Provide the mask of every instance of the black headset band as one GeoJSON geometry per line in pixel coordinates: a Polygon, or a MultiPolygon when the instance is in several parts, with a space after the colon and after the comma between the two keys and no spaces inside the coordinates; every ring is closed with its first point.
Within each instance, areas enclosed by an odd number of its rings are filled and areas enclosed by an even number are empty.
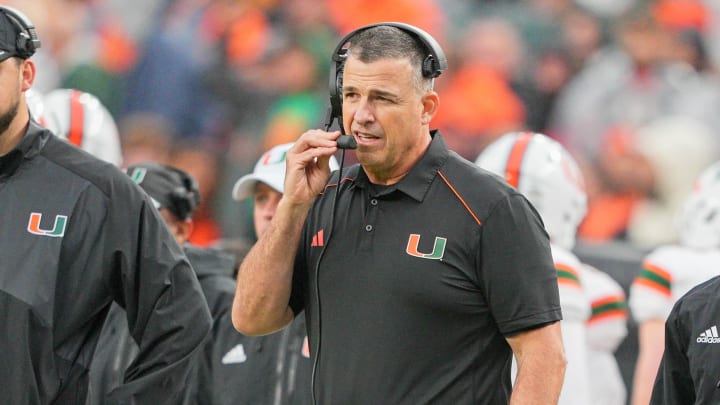
{"type": "Polygon", "coordinates": [[[345,35],[337,45],[332,54],[332,60],[337,63],[343,63],[345,58],[341,51],[344,46],[348,43],[351,38],[360,32],[372,28],[380,26],[388,26],[397,28],[407,33],[421,42],[424,47],[434,59],[436,65],[433,69],[433,77],[439,76],[441,72],[447,69],[447,59],[439,43],[427,32],[419,28],[406,23],[396,22],[382,22],[368,25],[358,28],[345,35]]]}
{"type": "Polygon", "coordinates": [[[183,187],[176,188],[171,195],[173,202],[181,219],[186,219],[190,218],[193,212],[200,202],[199,188],[195,179],[183,171],[169,166],[165,166],[169,169],[175,172],[180,177],[183,187]]]}
{"type": "Polygon", "coordinates": [[[37,49],[41,47],[41,42],[38,37],[35,27],[26,15],[19,10],[6,6],[0,6],[0,12],[4,14],[19,31],[15,46],[16,47],[15,51],[19,57],[26,59],[33,55],[37,49]]]}

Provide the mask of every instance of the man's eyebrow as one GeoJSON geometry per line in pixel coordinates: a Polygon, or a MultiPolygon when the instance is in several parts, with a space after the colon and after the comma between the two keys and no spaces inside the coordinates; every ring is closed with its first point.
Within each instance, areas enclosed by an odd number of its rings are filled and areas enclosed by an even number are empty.
{"type": "MultiPolygon", "coordinates": [[[[397,94],[380,89],[370,89],[370,94],[374,96],[380,96],[390,98],[396,98],[397,94]]],[[[343,92],[349,91],[356,92],[357,88],[353,86],[343,86],[342,91],[343,89],[343,92]]]]}

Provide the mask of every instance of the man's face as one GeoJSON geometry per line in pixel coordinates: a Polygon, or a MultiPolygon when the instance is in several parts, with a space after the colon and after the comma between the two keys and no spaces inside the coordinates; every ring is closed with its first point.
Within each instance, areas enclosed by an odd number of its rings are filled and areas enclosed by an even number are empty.
{"type": "Polygon", "coordinates": [[[350,55],[345,65],[343,79],[343,116],[344,126],[355,138],[358,145],[356,156],[373,182],[392,184],[391,179],[405,174],[426,149],[429,139],[423,140],[423,136],[427,134],[427,125],[431,117],[425,104],[426,98],[415,85],[413,79],[417,74],[409,59],[382,59],[369,63],[364,63],[350,55]]]}
{"type": "Polygon", "coordinates": [[[19,109],[21,92],[22,77],[18,62],[15,58],[9,58],[0,63],[0,136],[6,132],[17,115],[19,109]]]}
{"type": "Polygon", "coordinates": [[[276,210],[282,194],[266,184],[261,182],[256,183],[253,195],[253,201],[254,205],[253,212],[254,223],[256,235],[260,238],[267,230],[276,210]]]}

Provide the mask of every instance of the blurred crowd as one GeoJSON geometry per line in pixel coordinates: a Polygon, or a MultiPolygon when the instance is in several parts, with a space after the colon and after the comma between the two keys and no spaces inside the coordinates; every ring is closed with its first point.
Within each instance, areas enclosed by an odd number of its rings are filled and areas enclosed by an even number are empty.
{"type": "Polygon", "coordinates": [[[34,88],[43,94],[58,88],[75,88],[95,95],[108,109],[118,124],[124,166],[150,160],[179,167],[199,180],[202,204],[196,212],[192,243],[202,246],[254,238],[249,204],[240,210],[230,197],[233,181],[250,170],[260,154],[272,146],[293,141],[307,129],[321,127],[328,100],[328,71],[331,52],[342,35],[362,25],[379,21],[401,21],[423,28],[440,41],[448,57],[449,69],[436,82],[442,105],[432,127],[440,128],[450,147],[472,162],[491,141],[508,131],[527,130],[544,133],[565,145],[581,166],[587,180],[589,211],[577,234],[585,242],[623,240],[648,248],[677,240],[672,218],[700,172],[720,157],[720,134],[713,133],[720,125],[720,23],[720,1],[707,0],[239,0],[3,0],[5,4],[23,10],[35,24],[43,46],[34,58],[40,69],[34,88]]]}

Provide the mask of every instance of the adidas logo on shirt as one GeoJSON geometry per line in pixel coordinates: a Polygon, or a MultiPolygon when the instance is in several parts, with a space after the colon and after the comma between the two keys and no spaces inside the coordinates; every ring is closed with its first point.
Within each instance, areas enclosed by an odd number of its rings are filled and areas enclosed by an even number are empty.
{"type": "Polygon", "coordinates": [[[700,334],[696,341],[698,343],[720,343],[720,339],[718,335],[717,326],[712,326],[711,328],[700,334]]]}
{"type": "Polygon", "coordinates": [[[242,344],[238,344],[229,351],[224,355],[221,361],[222,364],[233,364],[242,363],[246,361],[247,357],[245,353],[244,348],[242,344]]]}

